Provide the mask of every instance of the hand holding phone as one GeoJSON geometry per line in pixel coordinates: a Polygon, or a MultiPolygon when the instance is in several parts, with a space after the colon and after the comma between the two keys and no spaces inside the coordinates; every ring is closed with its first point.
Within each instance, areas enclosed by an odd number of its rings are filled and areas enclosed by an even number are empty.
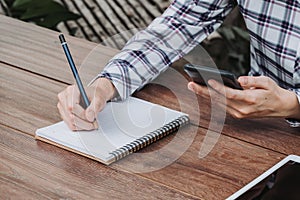
{"type": "Polygon", "coordinates": [[[215,68],[202,66],[190,64],[186,64],[185,66],[184,64],[184,71],[191,77],[194,82],[199,84],[202,85],[209,86],[208,81],[211,79],[218,81],[222,83],[222,81],[224,85],[232,88],[235,89],[243,90],[243,89],[240,85],[235,75],[227,71],[223,70],[219,70],[215,68]]]}

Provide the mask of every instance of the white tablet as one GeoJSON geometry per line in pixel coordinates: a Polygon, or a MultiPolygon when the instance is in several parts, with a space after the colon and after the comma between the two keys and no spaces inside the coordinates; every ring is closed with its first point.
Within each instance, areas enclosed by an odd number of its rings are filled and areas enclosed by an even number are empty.
{"type": "Polygon", "coordinates": [[[263,200],[268,200],[270,199],[275,200],[279,199],[298,200],[300,199],[300,156],[293,155],[289,155],[271,168],[255,179],[235,193],[231,196],[226,199],[231,200],[263,200]]]}

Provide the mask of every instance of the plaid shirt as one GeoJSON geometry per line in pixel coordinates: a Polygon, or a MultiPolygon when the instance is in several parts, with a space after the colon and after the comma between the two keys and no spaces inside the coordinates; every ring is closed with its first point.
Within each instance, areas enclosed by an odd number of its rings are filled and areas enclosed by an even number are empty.
{"type": "MultiPolygon", "coordinates": [[[[110,60],[104,70],[99,76],[109,78],[114,84],[121,98],[125,99],[136,90],[155,78],[171,64],[186,54],[202,41],[210,34],[220,26],[226,16],[234,7],[234,3],[230,0],[175,0],[163,14],[163,15],[155,19],[145,30],[138,33],[127,43],[120,53],[110,60]]],[[[276,81],[281,87],[294,91],[297,95],[300,103],[300,0],[238,0],[238,4],[241,12],[244,18],[250,35],[251,61],[251,69],[248,75],[264,75],[269,77],[276,81]]],[[[297,125],[296,121],[293,125],[297,125]]]]}

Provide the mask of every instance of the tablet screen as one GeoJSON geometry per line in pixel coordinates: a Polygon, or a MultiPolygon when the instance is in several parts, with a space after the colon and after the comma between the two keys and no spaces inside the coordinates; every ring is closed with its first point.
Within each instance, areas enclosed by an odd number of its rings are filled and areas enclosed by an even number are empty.
{"type": "Polygon", "coordinates": [[[300,163],[293,161],[289,161],[261,181],[256,184],[236,199],[239,200],[249,199],[254,200],[275,200],[279,199],[298,200],[300,199],[300,163]]]}

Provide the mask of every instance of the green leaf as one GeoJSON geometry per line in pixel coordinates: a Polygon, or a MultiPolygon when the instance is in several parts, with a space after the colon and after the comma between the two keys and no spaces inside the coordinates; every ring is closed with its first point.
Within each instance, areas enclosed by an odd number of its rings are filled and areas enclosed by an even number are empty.
{"type": "Polygon", "coordinates": [[[221,36],[227,40],[233,40],[235,39],[235,35],[231,28],[223,27],[221,28],[223,29],[218,29],[218,31],[221,35],[221,36]]]}
{"type": "Polygon", "coordinates": [[[55,2],[51,2],[46,5],[47,6],[40,7],[36,7],[28,8],[27,10],[21,17],[22,20],[29,20],[33,18],[42,17],[55,13],[62,12],[68,12],[63,6],[55,2]]]}
{"type": "Polygon", "coordinates": [[[11,11],[12,17],[20,19],[20,17],[24,12],[25,11],[17,10],[13,10],[11,11]]]}
{"type": "Polygon", "coordinates": [[[70,12],[66,13],[65,12],[63,13],[54,13],[46,16],[42,21],[38,21],[37,24],[41,26],[53,29],[57,26],[58,23],[65,21],[71,20],[75,20],[79,18],[81,16],[70,12]]]}
{"type": "Polygon", "coordinates": [[[235,33],[237,35],[243,39],[247,41],[251,40],[250,39],[249,33],[248,32],[243,30],[240,28],[233,26],[232,29],[235,33]]]}
{"type": "Polygon", "coordinates": [[[25,10],[29,8],[48,7],[47,6],[48,4],[54,1],[52,0],[15,0],[15,1],[12,6],[12,9],[23,10],[25,10]]]}
{"type": "Polygon", "coordinates": [[[34,22],[38,25],[53,29],[55,29],[58,23],[64,21],[80,19],[80,15],[72,13],[66,8],[55,0],[4,0],[9,2],[11,14],[14,17],[26,21],[34,22]]]}
{"type": "Polygon", "coordinates": [[[12,5],[13,8],[16,8],[21,7],[31,2],[33,0],[15,0],[12,5]]]}

